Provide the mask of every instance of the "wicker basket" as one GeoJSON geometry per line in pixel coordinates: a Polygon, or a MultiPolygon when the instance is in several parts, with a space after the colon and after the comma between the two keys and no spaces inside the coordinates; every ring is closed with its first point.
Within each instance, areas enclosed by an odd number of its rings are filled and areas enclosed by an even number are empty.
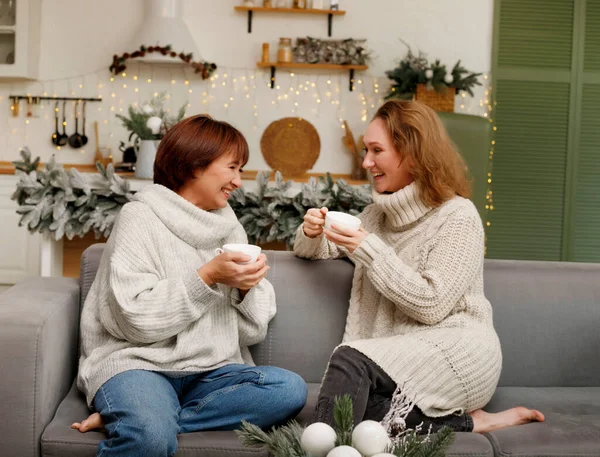
{"type": "Polygon", "coordinates": [[[437,112],[454,112],[454,104],[456,92],[456,88],[452,87],[448,87],[444,92],[440,93],[433,89],[429,90],[425,84],[418,84],[415,97],[415,100],[422,102],[437,112]]]}

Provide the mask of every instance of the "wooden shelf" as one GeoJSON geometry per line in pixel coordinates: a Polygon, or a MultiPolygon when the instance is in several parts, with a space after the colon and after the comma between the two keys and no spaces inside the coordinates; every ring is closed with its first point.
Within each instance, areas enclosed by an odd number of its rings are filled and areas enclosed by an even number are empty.
{"type": "Polygon", "coordinates": [[[276,68],[293,69],[320,70],[349,71],[349,91],[354,91],[354,77],[355,71],[363,71],[368,69],[368,65],[347,65],[325,64],[295,63],[264,62],[258,62],[256,67],[263,68],[271,68],[270,88],[271,86],[272,90],[275,86],[275,80],[276,68]]]}
{"type": "Polygon", "coordinates": [[[261,68],[267,68],[274,67],[278,68],[301,69],[329,70],[356,70],[363,71],[368,69],[368,65],[348,65],[326,64],[295,63],[265,62],[258,62],[257,66],[261,68]]]}
{"type": "MultiPolygon", "coordinates": [[[[66,170],[74,168],[83,173],[98,173],[96,166],[93,164],[70,164],[66,163],[60,165],[66,170]]],[[[14,166],[11,162],[7,161],[0,161],[0,175],[15,175],[16,170],[14,166]]],[[[134,177],[134,172],[116,172],[116,174],[122,177],[134,177]]],[[[40,166],[44,166],[44,164],[40,162],[40,166]]]]}
{"type": "Polygon", "coordinates": [[[256,12],[296,14],[302,14],[325,15],[328,17],[328,36],[332,36],[332,20],[333,16],[342,16],[346,14],[346,11],[342,10],[318,9],[281,8],[272,8],[257,6],[235,6],[234,9],[239,12],[247,12],[248,16],[248,33],[252,33],[252,23],[253,13],[256,12]]]}
{"type": "MultiPolygon", "coordinates": [[[[304,173],[297,176],[284,176],[284,180],[292,180],[299,183],[306,183],[312,177],[316,178],[321,177],[325,177],[327,173],[304,173]]],[[[352,179],[350,174],[342,174],[330,173],[331,177],[336,181],[339,179],[344,179],[348,185],[362,185],[369,184],[369,180],[356,180],[352,179]]],[[[255,180],[259,172],[255,170],[244,170],[242,177],[243,180],[255,180]]],[[[269,181],[274,181],[276,173],[271,170],[269,181]]]]}
{"type": "MultiPolygon", "coordinates": [[[[66,171],[70,168],[74,168],[83,173],[98,173],[94,164],[61,164],[66,171]]],[[[369,184],[369,180],[353,180],[350,174],[342,174],[330,173],[330,174],[334,180],[343,179],[349,184],[354,185],[369,184]]],[[[310,177],[325,177],[326,173],[303,173],[302,175],[291,177],[283,176],[286,180],[290,179],[296,182],[307,182],[310,177]]],[[[4,174],[11,175],[15,174],[15,167],[11,162],[5,161],[0,161],[0,175],[4,174]]],[[[255,180],[259,172],[258,170],[244,170],[242,174],[242,180],[255,180]]],[[[133,172],[116,172],[122,177],[136,179],[133,172]]],[[[275,172],[271,172],[270,179],[272,182],[275,176],[275,172]]],[[[44,164],[40,164],[42,167],[44,164]]]]}
{"type": "Polygon", "coordinates": [[[241,12],[253,11],[262,12],[288,13],[297,14],[313,14],[330,15],[341,16],[346,14],[346,11],[342,10],[316,9],[283,8],[278,8],[272,7],[272,8],[257,6],[235,6],[234,9],[241,12]]]}

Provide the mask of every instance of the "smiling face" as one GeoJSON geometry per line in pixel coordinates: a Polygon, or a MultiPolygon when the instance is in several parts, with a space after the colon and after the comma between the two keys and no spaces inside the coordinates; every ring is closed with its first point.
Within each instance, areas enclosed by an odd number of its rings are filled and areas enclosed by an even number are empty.
{"type": "Polygon", "coordinates": [[[224,208],[231,193],[242,185],[241,179],[242,165],[234,153],[225,153],[213,160],[205,169],[197,170],[194,174],[194,178],[186,182],[177,193],[184,198],[199,208],[208,211],[224,208]]]}
{"type": "Polygon", "coordinates": [[[367,129],[363,138],[363,142],[365,146],[362,166],[369,171],[373,178],[373,186],[378,193],[393,193],[405,187],[413,182],[413,177],[410,172],[409,160],[402,160],[400,152],[396,150],[389,132],[384,121],[380,118],[376,118],[370,124],[367,129]]]}

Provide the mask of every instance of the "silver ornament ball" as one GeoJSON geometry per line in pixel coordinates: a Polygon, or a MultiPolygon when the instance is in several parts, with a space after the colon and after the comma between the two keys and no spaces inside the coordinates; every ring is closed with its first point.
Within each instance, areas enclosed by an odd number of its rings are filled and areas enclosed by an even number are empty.
{"type": "Polygon", "coordinates": [[[335,446],[336,434],[333,428],[327,424],[321,422],[317,422],[308,426],[304,431],[301,437],[301,442],[300,442],[302,449],[312,457],[325,457],[335,446]]]}
{"type": "Polygon", "coordinates": [[[345,446],[340,446],[336,447],[330,451],[327,455],[327,457],[362,457],[359,451],[353,447],[343,445],[345,446]]]}
{"type": "Polygon", "coordinates": [[[389,437],[385,428],[378,422],[370,420],[366,420],[356,426],[352,434],[352,444],[363,456],[370,457],[377,454],[383,453],[391,443],[389,437]]]}

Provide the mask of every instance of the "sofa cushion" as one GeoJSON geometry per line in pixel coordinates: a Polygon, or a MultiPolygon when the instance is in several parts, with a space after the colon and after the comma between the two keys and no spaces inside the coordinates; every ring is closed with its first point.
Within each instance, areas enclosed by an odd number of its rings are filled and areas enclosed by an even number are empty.
{"type": "Polygon", "coordinates": [[[573,387],[600,386],[600,334],[597,330],[600,320],[600,264],[557,262],[494,260],[486,260],[484,272],[485,292],[493,307],[494,324],[502,345],[503,365],[499,385],[509,387],[549,387],[556,386],[573,387]]]}
{"type": "Polygon", "coordinates": [[[538,388],[516,387],[499,387],[492,400],[484,409],[489,412],[496,412],[519,405],[537,409],[544,413],[546,419],[545,423],[534,423],[503,429],[486,434],[493,446],[497,456],[526,457],[557,456],[575,456],[579,457],[600,455],[600,387],[546,387],[538,388]]]}
{"type": "MultiPolygon", "coordinates": [[[[71,423],[84,419],[89,413],[84,398],[74,383],[69,393],[58,409],[54,418],[42,435],[41,444],[42,457],[95,457],[98,444],[106,435],[102,432],[93,431],[82,434],[70,428],[71,423]]],[[[207,457],[267,457],[267,452],[261,449],[254,449],[243,447],[234,432],[198,432],[178,435],[179,448],[175,456],[182,457],[202,456],[207,457]]],[[[493,451],[489,442],[484,436],[470,433],[458,433],[455,442],[447,453],[447,457],[493,457],[493,451]]],[[[300,423],[305,424],[311,419],[316,403],[319,388],[319,384],[311,383],[308,387],[308,402],[297,418],[300,423]]]]}
{"type": "Polygon", "coordinates": [[[286,251],[265,251],[270,267],[267,278],[273,285],[277,300],[277,313],[270,323],[265,340],[251,348],[253,358],[256,365],[269,365],[288,369],[300,375],[309,383],[321,383],[331,353],[342,341],[349,301],[354,265],[346,260],[333,260],[313,261],[301,259],[286,251]]]}

